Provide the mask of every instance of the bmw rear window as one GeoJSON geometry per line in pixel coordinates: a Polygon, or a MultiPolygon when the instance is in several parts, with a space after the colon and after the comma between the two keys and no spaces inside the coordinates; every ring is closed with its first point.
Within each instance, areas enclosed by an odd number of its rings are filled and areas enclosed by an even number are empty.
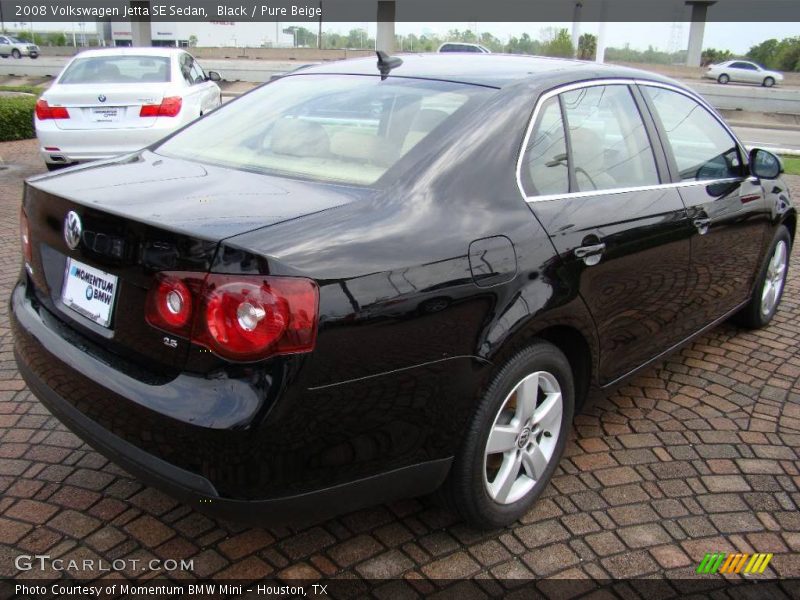
{"type": "Polygon", "coordinates": [[[72,62],[58,82],[60,84],[89,84],[98,83],[109,84],[132,83],[158,83],[170,81],[170,61],[169,57],[151,56],[138,56],[126,55],[124,56],[110,56],[83,58],[79,58],[72,62]]]}
{"type": "Polygon", "coordinates": [[[310,74],[281,78],[208,115],[164,142],[156,151],[165,155],[274,174],[316,180],[368,185],[373,183],[429,135],[469,104],[485,96],[491,90],[471,85],[439,81],[363,76],[310,74]]]}

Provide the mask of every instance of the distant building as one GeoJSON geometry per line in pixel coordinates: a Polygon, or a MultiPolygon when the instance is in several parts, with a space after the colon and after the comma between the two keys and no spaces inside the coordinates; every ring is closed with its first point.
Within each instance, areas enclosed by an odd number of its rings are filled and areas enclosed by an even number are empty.
{"type": "MultiPolygon", "coordinates": [[[[154,22],[150,23],[153,46],[189,47],[192,43],[201,47],[294,47],[294,35],[281,32],[288,24],[215,21],[211,22],[154,22]]],[[[132,43],[131,22],[111,22],[109,35],[112,45],[129,47],[132,43]]]]}

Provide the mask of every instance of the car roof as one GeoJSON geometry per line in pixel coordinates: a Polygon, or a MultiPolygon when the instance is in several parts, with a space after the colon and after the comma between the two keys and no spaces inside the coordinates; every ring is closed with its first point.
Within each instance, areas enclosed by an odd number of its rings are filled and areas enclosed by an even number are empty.
{"type": "MultiPolygon", "coordinates": [[[[677,84],[673,80],[647,71],[625,67],[575,60],[523,55],[472,53],[468,54],[450,53],[431,53],[427,54],[396,54],[404,60],[402,64],[391,71],[391,76],[450,81],[501,88],[526,80],[549,79],[553,76],[569,76],[576,81],[601,78],[636,78],[677,84]]],[[[377,74],[376,58],[369,57],[314,65],[297,73],[297,77],[312,74],[342,74],[373,75],[377,74]]]]}
{"type": "Polygon", "coordinates": [[[80,52],[76,57],[87,58],[101,56],[116,56],[129,55],[142,56],[171,57],[186,51],[180,48],[168,47],[113,47],[111,48],[93,49],[80,52]]]}

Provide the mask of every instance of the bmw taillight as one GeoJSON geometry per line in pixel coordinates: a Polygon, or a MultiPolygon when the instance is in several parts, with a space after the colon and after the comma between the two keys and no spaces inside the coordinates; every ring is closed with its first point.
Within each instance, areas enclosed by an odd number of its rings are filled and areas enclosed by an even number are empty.
{"type": "Polygon", "coordinates": [[[69,119],[69,113],[66,107],[51,107],[46,100],[41,98],[36,102],[35,109],[36,116],[39,120],[58,119],[69,119]]]}
{"type": "Polygon", "coordinates": [[[168,272],[158,274],[156,283],[149,292],[146,307],[146,319],[152,326],[188,339],[207,348],[223,358],[239,361],[254,361],[277,355],[310,352],[315,346],[318,315],[318,287],[313,281],[305,278],[262,276],[239,276],[210,274],[199,280],[197,273],[168,272]]]}
{"type": "Polygon", "coordinates": [[[28,220],[24,210],[21,210],[20,215],[20,233],[21,243],[24,260],[29,265],[32,261],[32,249],[29,226],[28,220]]]}
{"type": "Polygon", "coordinates": [[[176,97],[165,97],[160,104],[147,105],[143,105],[140,110],[140,117],[158,117],[162,116],[167,117],[174,117],[178,115],[182,106],[182,98],[178,96],[176,97]]]}

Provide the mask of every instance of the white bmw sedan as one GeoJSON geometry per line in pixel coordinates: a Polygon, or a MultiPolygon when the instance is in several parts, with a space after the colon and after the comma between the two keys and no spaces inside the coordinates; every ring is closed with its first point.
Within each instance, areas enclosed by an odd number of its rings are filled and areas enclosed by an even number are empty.
{"type": "Polygon", "coordinates": [[[214,71],[205,72],[193,56],[183,50],[175,48],[112,48],[82,52],[69,62],[53,84],[40,98],[35,109],[35,125],[41,153],[49,170],[72,164],[115,156],[143,148],[208,112],[221,104],[221,91],[216,82],[221,80],[220,74],[214,71]]]}

